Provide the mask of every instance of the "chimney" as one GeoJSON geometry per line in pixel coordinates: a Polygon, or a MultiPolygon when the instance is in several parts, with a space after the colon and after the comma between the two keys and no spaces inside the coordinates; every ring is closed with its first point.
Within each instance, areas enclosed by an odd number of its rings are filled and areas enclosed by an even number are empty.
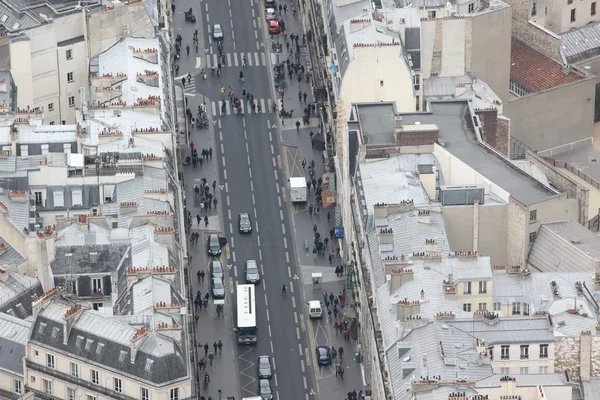
{"type": "Polygon", "coordinates": [[[403,129],[403,118],[400,116],[395,116],[394,119],[394,130],[398,131],[403,129]]]}
{"type": "Polygon", "coordinates": [[[430,252],[434,253],[437,252],[437,243],[436,239],[426,239],[424,249],[425,252],[430,252]]]}
{"type": "Polygon", "coordinates": [[[382,228],[384,229],[380,229],[379,236],[379,243],[382,244],[392,244],[394,243],[393,236],[393,230],[390,228],[382,228]]]}
{"type": "Polygon", "coordinates": [[[592,337],[590,331],[583,331],[580,336],[580,378],[582,382],[586,382],[590,381],[591,375],[591,365],[592,343],[592,337]]]}
{"type": "Polygon", "coordinates": [[[411,315],[420,313],[420,301],[409,301],[405,299],[398,302],[396,306],[397,308],[397,319],[400,321],[404,321],[408,319],[411,315]]]}
{"type": "Polygon", "coordinates": [[[0,281],[3,282],[7,282],[9,275],[6,266],[2,266],[1,268],[0,266],[0,281]]]}
{"type": "Polygon", "coordinates": [[[148,333],[148,330],[144,327],[138,328],[130,340],[130,355],[131,357],[130,362],[134,365],[137,354],[137,352],[141,344],[142,344],[148,333]]]}
{"type": "Polygon", "coordinates": [[[55,288],[53,288],[40,296],[33,299],[32,304],[32,312],[34,320],[36,319],[38,314],[41,309],[43,304],[51,299],[57,294],[58,290],[55,288]]]}
{"type": "Polygon", "coordinates": [[[374,218],[375,220],[385,218],[388,216],[388,212],[387,205],[384,203],[378,203],[374,205],[374,218]]]}
{"type": "Polygon", "coordinates": [[[71,330],[72,327],[77,319],[78,319],[82,312],[82,307],[80,304],[76,304],[65,313],[64,319],[65,321],[63,325],[63,345],[67,345],[71,330]]]}
{"type": "Polygon", "coordinates": [[[419,210],[418,213],[418,223],[429,224],[431,223],[431,219],[430,212],[429,210],[419,210]]]}

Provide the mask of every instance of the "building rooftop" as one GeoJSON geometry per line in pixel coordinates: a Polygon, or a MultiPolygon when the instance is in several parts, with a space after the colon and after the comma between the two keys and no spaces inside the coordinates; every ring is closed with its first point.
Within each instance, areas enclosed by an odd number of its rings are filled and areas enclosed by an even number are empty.
{"type": "Polygon", "coordinates": [[[8,277],[6,281],[0,281],[0,314],[4,313],[20,319],[27,319],[32,313],[31,303],[32,299],[43,293],[39,279],[26,276],[16,272],[7,272],[8,277]]]}
{"type": "Polygon", "coordinates": [[[529,252],[527,262],[534,268],[543,272],[581,272],[594,273],[600,270],[600,238],[589,230],[574,221],[562,221],[542,224],[538,230],[536,238],[529,252]]]}
{"type": "Polygon", "coordinates": [[[73,274],[77,275],[81,274],[90,275],[88,274],[111,272],[116,271],[117,267],[123,262],[125,262],[124,257],[128,253],[129,245],[122,245],[112,244],[110,245],[89,245],[67,246],[56,246],[55,251],[55,257],[51,264],[53,275],[58,275],[73,274]]]}
{"type": "Polygon", "coordinates": [[[176,303],[180,304],[184,301],[168,279],[151,275],[147,275],[133,284],[129,290],[129,293],[124,297],[123,306],[120,310],[120,313],[136,315],[146,314],[153,311],[155,304],[161,302],[168,304],[176,303]]]}
{"type": "Polygon", "coordinates": [[[600,151],[595,145],[589,145],[580,148],[564,152],[563,152],[552,157],[559,161],[563,161],[568,163],[572,166],[576,168],[597,181],[600,182],[600,151]]]}
{"type": "Polygon", "coordinates": [[[518,200],[526,205],[533,204],[548,199],[556,194],[532,178],[513,166],[510,161],[492,153],[478,143],[470,122],[464,121],[471,121],[470,113],[466,101],[453,101],[449,102],[432,102],[430,106],[431,112],[425,113],[401,114],[404,124],[414,124],[418,121],[422,124],[436,124],[439,129],[439,137],[445,142],[444,148],[473,169],[503,189],[518,200]]]}
{"type": "Polygon", "coordinates": [[[391,144],[396,142],[394,135],[394,120],[395,110],[394,103],[360,103],[356,104],[357,113],[357,117],[360,121],[361,132],[364,139],[364,144],[370,145],[385,144],[391,144]]]}
{"type": "MultiPolygon", "coordinates": [[[[570,383],[565,381],[565,374],[561,372],[562,373],[544,374],[519,374],[515,383],[516,387],[548,386],[563,386],[570,385],[570,383]]],[[[494,375],[477,382],[476,387],[479,388],[497,388],[501,387],[500,376],[498,375],[494,375]]]]}
{"type": "Polygon", "coordinates": [[[23,377],[23,364],[22,359],[25,354],[25,346],[28,338],[32,323],[6,314],[0,313],[0,369],[13,373],[23,377]]]}
{"type": "Polygon", "coordinates": [[[489,324],[480,319],[469,318],[443,321],[436,321],[436,323],[448,326],[453,334],[457,331],[465,332],[472,338],[476,338],[483,341],[487,344],[535,343],[543,343],[554,342],[554,332],[549,329],[548,320],[544,315],[540,317],[500,318],[498,322],[494,324],[489,324]]]}
{"type": "MultiPolygon", "coordinates": [[[[547,312],[552,316],[554,325],[554,332],[559,335],[566,336],[577,336],[584,330],[595,330],[597,312],[594,304],[590,302],[589,296],[577,289],[577,282],[584,283],[590,291],[595,292],[592,273],[534,272],[526,279],[508,274],[495,274],[493,282],[493,301],[505,304],[510,304],[515,302],[529,304],[529,314],[540,311],[547,312]],[[582,314],[587,313],[587,317],[570,314],[566,311],[575,308],[582,314]],[[558,295],[553,291],[556,287],[558,295]],[[554,281],[557,286],[551,286],[554,281]]],[[[519,316],[512,316],[517,320],[524,318],[519,316]]]]}
{"type": "Polygon", "coordinates": [[[561,47],[568,62],[571,63],[576,63],[596,56],[600,54],[600,22],[593,22],[576,29],[572,29],[566,32],[561,35],[561,47]]]}
{"type": "Polygon", "coordinates": [[[513,37],[511,43],[511,60],[510,79],[521,85],[533,93],[549,89],[574,82],[584,78],[572,69],[568,75],[562,71],[562,65],[542,54],[513,37]]]}

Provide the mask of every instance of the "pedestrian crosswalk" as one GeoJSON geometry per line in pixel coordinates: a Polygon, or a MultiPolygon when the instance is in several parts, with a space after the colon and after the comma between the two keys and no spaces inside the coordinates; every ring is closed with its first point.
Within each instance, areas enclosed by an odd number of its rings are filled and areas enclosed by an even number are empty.
{"type": "Polygon", "coordinates": [[[196,88],[196,78],[192,76],[190,80],[186,78],[186,81],[184,87],[184,94],[188,96],[195,96],[196,88]]]}
{"type": "Polygon", "coordinates": [[[225,53],[225,63],[221,62],[224,61],[216,54],[206,54],[205,68],[209,68],[213,67],[217,68],[220,63],[222,67],[238,67],[243,66],[244,60],[246,56],[247,66],[266,66],[272,64],[267,59],[265,52],[254,52],[240,53],[234,52],[236,53],[225,53]]]}
{"type": "MultiPolygon", "coordinates": [[[[212,105],[212,115],[214,116],[221,115],[219,116],[237,114],[237,112],[233,107],[230,100],[224,100],[222,101],[213,101],[211,105],[212,105]]],[[[255,107],[254,112],[258,112],[258,108],[259,104],[262,113],[268,113],[273,112],[271,106],[273,99],[255,99],[253,100],[255,107]]],[[[243,101],[241,104],[241,110],[242,114],[252,113],[252,101],[243,101]]],[[[280,100],[275,101],[278,106],[278,110],[280,107],[280,100]]]]}

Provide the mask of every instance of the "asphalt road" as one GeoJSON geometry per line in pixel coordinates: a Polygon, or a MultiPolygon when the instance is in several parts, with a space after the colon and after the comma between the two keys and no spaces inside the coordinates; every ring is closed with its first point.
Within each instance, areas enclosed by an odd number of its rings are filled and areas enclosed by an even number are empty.
{"type": "MultiPolygon", "coordinates": [[[[274,362],[274,374],[272,385],[276,399],[303,399],[316,398],[315,372],[311,358],[313,350],[309,343],[302,299],[302,289],[294,246],[293,224],[286,198],[286,180],[280,148],[280,122],[275,114],[267,111],[271,100],[276,98],[270,75],[273,57],[270,53],[270,40],[264,34],[263,4],[250,0],[205,0],[198,2],[178,3],[175,18],[176,32],[183,34],[183,48],[189,42],[192,49],[190,56],[182,54],[179,75],[190,73],[194,76],[193,82],[185,87],[190,108],[193,112],[199,103],[206,102],[213,123],[208,131],[193,130],[192,139],[200,149],[208,147],[205,143],[212,143],[218,168],[218,184],[217,196],[222,213],[222,234],[228,238],[229,246],[224,253],[223,263],[232,267],[226,272],[232,283],[244,283],[243,272],[244,263],[250,259],[257,260],[263,272],[262,281],[258,286],[256,303],[259,338],[256,346],[235,346],[234,355],[237,360],[237,378],[219,377],[219,381],[232,382],[223,395],[230,395],[231,387],[239,384],[237,398],[256,395],[258,388],[255,362],[260,354],[272,355],[274,362]],[[221,115],[220,102],[222,98],[219,88],[231,86],[239,97],[244,88],[265,105],[262,114],[235,115],[231,112],[221,115]],[[220,79],[209,76],[205,81],[199,76],[200,69],[214,64],[218,48],[210,36],[215,23],[221,24],[224,32],[224,50],[227,62],[220,79]],[[247,235],[238,234],[237,215],[245,211],[253,217],[254,233],[247,235]],[[191,5],[198,20],[196,25],[183,23],[183,14],[191,5]],[[197,55],[191,42],[193,31],[197,28],[201,33],[201,44],[197,55]],[[243,68],[245,83],[238,80],[243,53],[249,60],[249,65],[243,68]],[[283,283],[288,287],[287,296],[280,296],[283,283]]],[[[287,109],[300,108],[297,97],[299,84],[293,82],[285,100],[287,109]]],[[[191,180],[207,175],[206,171],[192,170],[188,167],[185,172],[188,189],[188,208],[190,208],[191,180]]],[[[234,319],[235,296],[228,291],[229,316],[224,321],[234,319]]],[[[215,336],[214,327],[208,328],[201,318],[198,330],[209,336],[215,336]]],[[[227,337],[232,332],[223,326],[220,331],[227,337]]],[[[310,85],[302,83],[300,90],[310,91],[310,85]]],[[[211,380],[219,373],[216,364],[211,380]]],[[[287,126],[292,125],[296,120],[285,120],[287,126]]],[[[197,246],[201,251],[205,246],[201,241],[197,246]]],[[[292,19],[291,10],[285,18],[292,19]]]]}

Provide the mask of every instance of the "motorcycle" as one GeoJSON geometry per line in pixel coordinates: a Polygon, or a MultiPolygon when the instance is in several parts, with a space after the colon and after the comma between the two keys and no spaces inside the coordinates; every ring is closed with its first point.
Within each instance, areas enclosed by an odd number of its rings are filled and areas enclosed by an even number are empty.
{"type": "Polygon", "coordinates": [[[283,118],[291,118],[291,113],[283,109],[280,112],[280,117],[283,118]]]}
{"type": "Polygon", "coordinates": [[[196,23],[196,17],[193,15],[191,10],[186,12],[185,13],[185,21],[187,22],[196,23]]]}

